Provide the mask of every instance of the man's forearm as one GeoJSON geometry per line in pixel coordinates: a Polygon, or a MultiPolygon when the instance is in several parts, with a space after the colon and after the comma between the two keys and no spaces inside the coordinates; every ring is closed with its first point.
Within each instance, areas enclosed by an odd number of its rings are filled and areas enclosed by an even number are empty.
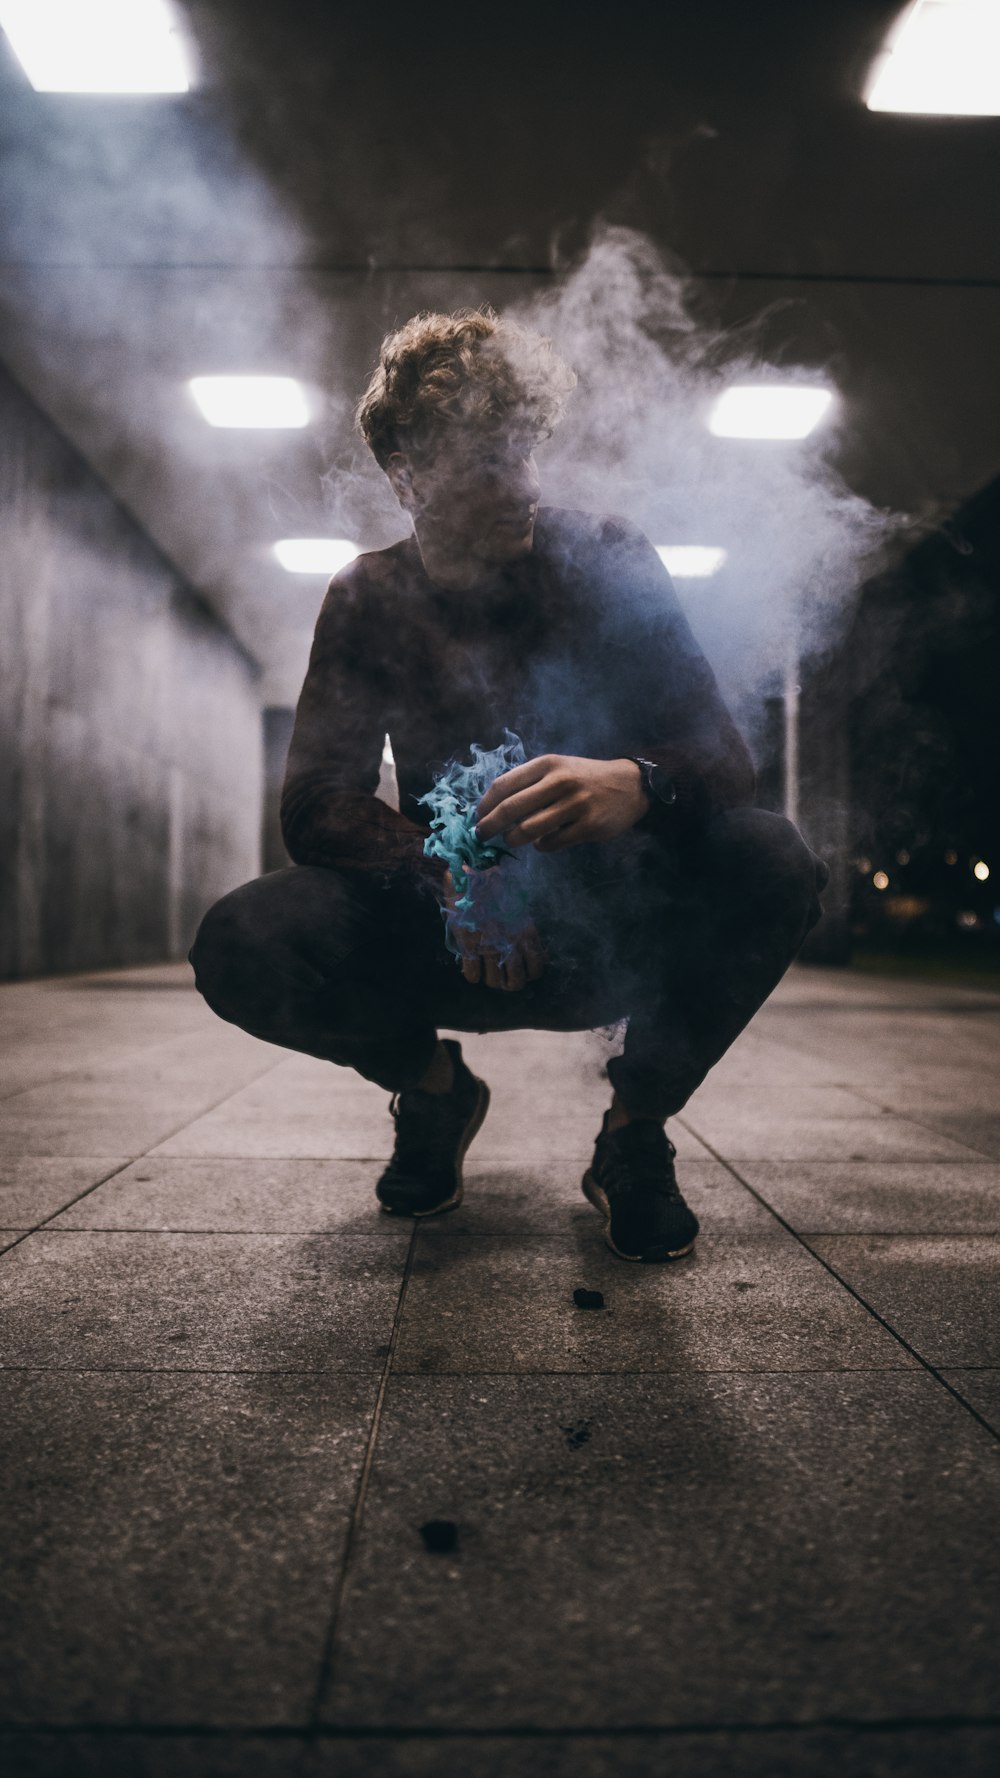
{"type": "Polygon", "coordinates": [[[444,880],[441,861],[424,856],[423,845],[428,832],[373,794],[346,790],[331,782],[328,775],[319,770],[290,779],[283,792],[280,815],[283,838],[290,857],[295,863],[367,871],[382,874],[411,874],[439,884],[444,880]]]}

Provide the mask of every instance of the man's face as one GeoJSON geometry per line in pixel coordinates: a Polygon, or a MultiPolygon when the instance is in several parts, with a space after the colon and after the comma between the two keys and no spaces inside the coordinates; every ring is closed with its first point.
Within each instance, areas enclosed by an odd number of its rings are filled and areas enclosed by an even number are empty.
{"type": "Polygon", "coordinates": [[[439,548],[490,567],[498,565],[531,551],[540,490],[532,440],[508,439],[467,429],[445,439],[431,454],[405,460],[408,471],[408,502],[420,535],[432,537],[439,548]]]}

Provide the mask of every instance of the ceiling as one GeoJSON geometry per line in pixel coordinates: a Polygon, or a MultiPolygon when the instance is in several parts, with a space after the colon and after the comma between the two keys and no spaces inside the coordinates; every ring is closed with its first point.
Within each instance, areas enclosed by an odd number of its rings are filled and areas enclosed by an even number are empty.
{"type": "Polygon", "coordinates": [[[294,702],[323,582],[284,574],[269,553],[277,536],[335,533],[375,547],[402,533],[400,516],[352,435],[350,415],[385,331],[418,308],[537,300],[580,259],[598,219],[648,236],[667,256],[684,309],[713,340],[716,366],[728,349],[822,372],[841,392],[841,420],[828,448],[851,487],[875,503],[922,514],[947,512],[1000,470],[995,366],[1000,362],[1000,234],[996,213],[1000,120],[903,117],[867,112],[860,98],[869,64],[899,7],[876,0],[758,0],[754,6],[710,0],[605,6],[351,7],[302,0],[281,9],[263,0],[191,0],[181,5],[200,68],[196,90],[182,97],[110,99],[34,94],[0,37],[0,355],[263,665],[266,702],[294,702]],[[315,422],[302,433],[228,433],[209,430],[189,401],[186,378],[215,371],[266,371],[300,376],[313,391],[315,422]]]}

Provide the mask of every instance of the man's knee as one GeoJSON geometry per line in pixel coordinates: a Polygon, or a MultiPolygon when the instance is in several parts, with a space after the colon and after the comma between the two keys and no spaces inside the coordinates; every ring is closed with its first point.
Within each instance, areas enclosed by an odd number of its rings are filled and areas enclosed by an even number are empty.
{"type": "Polygon", "coordinates": [[[353,956],[371,951],[378,931],[377,895],[341,873],[321,867],[291,866],[242,885],[219,900],[205,914],[189,954],[199,991],[219,1016],[259,1032],[271,1027],[299,997],[327,991],[353,956]]]}
{"type": "Polygon", "coordinates": [[[754,808],[732,809],[714,823],[711,832],[712,849],[716,854],[716,869],[725,871],[735,893],[766,902],[771,908],[784,908],[792,919],[801,918],[813,925],[821,912],[818,898],[829,880],[828,866],[813,852],[792,822],[782,815],[754,808]]]}
{"type": "Polygon", "coordinates": [[[237,1018],[251,995],[263,942],[260,924],[253,914],[254,882],[230,892],[208,909],[201,921],[188,957],[194,971],[196,986],[213,1010],[225,1018],[237,1018]]]}
{"type": "Polygon", "coordinates": [[[303,879],[312,873],[291,867],[245,883],[222,897],[204,914],[189,955],[198,988],[211,1007],[224,1018],[243,1023],[249,1009],[260,1013],[280,985],[316,987],[322,984],[323,973],[309,963],[301,940],[328,915],[330,929],[335,925],[336,881],[320,886],[324,893],[321,907],[313,907],[316,887],[303,879]]]}

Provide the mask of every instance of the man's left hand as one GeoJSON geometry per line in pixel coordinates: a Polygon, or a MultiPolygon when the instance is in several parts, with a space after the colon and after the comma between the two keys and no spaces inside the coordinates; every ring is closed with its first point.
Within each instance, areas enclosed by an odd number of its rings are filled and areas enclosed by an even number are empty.
{"type": "Polygon", "coordinates": [[[501,837],[511,848],[532,843],[539,852],[553,852],[581,844],[614,840],[629,830],[650,808],[639,767],[630,759],[598,760],[583,757],[545,754],[495,778],[476,810],[476,833],[482,841],[501,837]]]}

